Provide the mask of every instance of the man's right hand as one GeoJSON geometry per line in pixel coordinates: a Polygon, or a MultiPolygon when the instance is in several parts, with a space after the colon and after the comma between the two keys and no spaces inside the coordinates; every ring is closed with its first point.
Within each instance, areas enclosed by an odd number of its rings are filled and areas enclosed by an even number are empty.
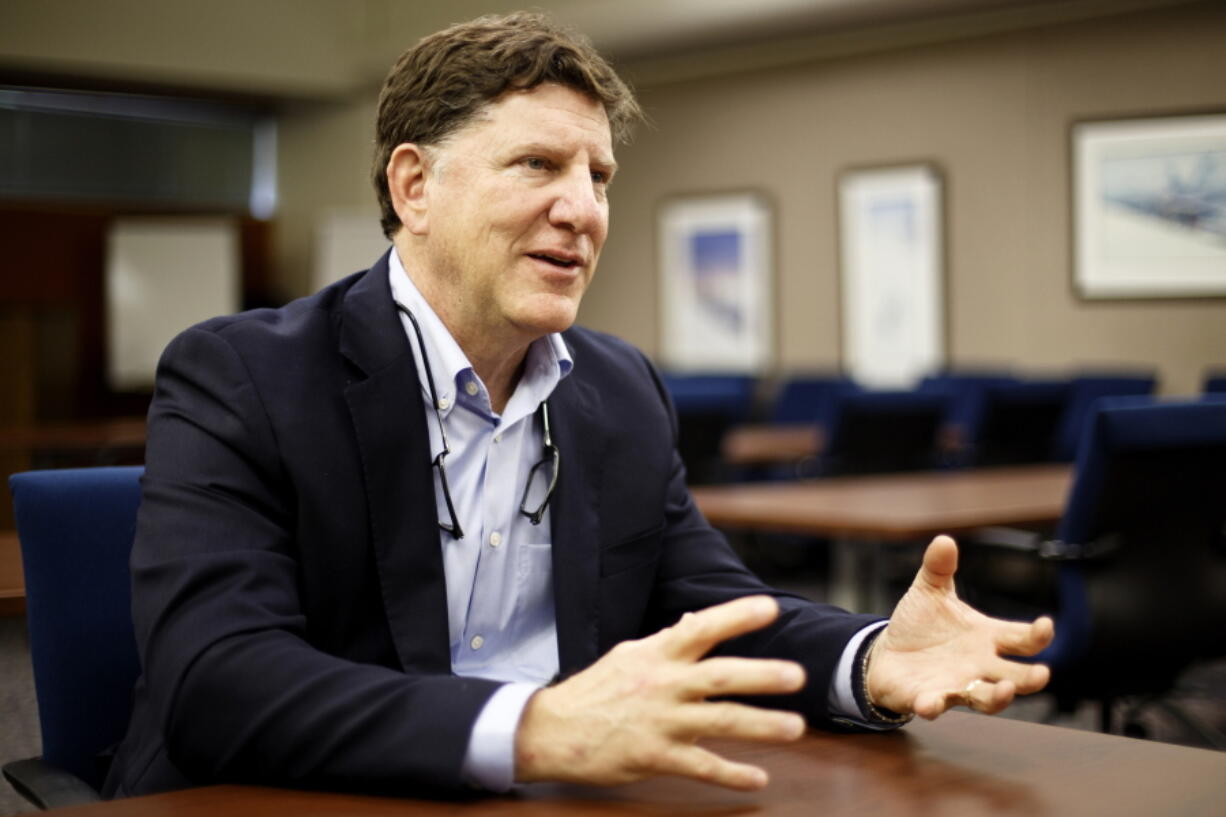
{"type": "Polygon", "coordinates": [[[740,790],[760,789],[768,783],[767,773],[759,767],[733,762],[695,744],[701,739],[720,737],[779,742],[793,740],[804,734],[805,720],[798,714],[764,709],[727,701],[709,702],[711,696],[794,693],[804,686],[805,674],[801,666],[791,661],[721,657],[702,659],[716,644],[769,625],[778,615],[778,604],[770,597],[754,595],[686,615],[674,625],[644,639],[620,643],[589,668],[534,695],[525,708],[516,737],[516,778],[517,782],[559,781],[614,785],[663,774],[684,776],[740,790]]]}

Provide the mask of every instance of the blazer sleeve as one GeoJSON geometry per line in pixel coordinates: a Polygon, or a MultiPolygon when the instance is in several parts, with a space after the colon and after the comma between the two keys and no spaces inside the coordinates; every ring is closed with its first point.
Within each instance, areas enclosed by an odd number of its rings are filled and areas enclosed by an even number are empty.
{"type": "MultiPolygon", "coordinates": [[[[838,661],[851,638],[867,625],[882,620],[881,616],[850,613],[832,605],[818,603],[769,587],[745,566],[724,537],[709,524],[694,503],[686,484],[686,470],[674,444],[666,496],[664,538],[653,597],[654,627],[666,626],[687,611],[700,609],[750,594],[767,594],[777,599],[782,613],[773,625],[718,646],[717,654],[788,659],[801,663],[807,670],[807,685],[797,694],[754,698],[754,704],[799,711],[813,724],[843,729],[843,723],[832,719],[827,700],[838,661]]],[[[649,361],[644,360],[671,421],[674,443],[677,435],[677,418],[666,389],[649,361]]]]}
{"type": "Polygon", "coordinates": [[[331,788],[422,786],[459,787],[461,766],[473,722],[498,683],[443,674],[407,674],[396,667],[357,663],[327,653],[311,645],[298,595],[294,495],[273,426],[241,356],[220,333],[196,327],[175,339],[162,358],[150,415],[146,472],[132,560],[134,622],[151,716],[161,734],[169,760],[193,782],[243,781],[331,788]]]}

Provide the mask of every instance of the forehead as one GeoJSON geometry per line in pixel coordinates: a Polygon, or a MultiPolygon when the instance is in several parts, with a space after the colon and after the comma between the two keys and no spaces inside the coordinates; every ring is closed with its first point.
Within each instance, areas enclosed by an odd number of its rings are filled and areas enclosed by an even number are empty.
{"type": "Polygon", "coordinates": [[[571,88],[553,83],[544,83],[531,89],[509,91],[488,104],[474,118],[446,141],[462,142],[475,141],[507,145],[526,140],[544,140],[561,142],[569,146],[584,147],[606,161],[612,161],[613,150],[610,126],[604,106],[597,100],[571,88]]]}

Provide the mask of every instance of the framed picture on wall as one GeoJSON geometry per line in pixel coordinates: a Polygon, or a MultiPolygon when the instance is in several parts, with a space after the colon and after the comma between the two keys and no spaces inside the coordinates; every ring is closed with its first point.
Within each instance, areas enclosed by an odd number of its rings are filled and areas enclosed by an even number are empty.
{"type": "Polygon", "coordinates": [[[1112,120],[1075,123],[1072,129],[1074,281],[1077,292],[1085,298],[1140,298],[1226,296],[1226,114],[1112,120]]]}
{"type": "Polygon", "coordinates": [[[739,193],[678,197],[665,201],[659,209],[658,230],[661,337],[661,361],[669,370],[686,371],[754,373],[768,366],[772,358],[771,325],[772,283],[771,211],[768,202],[759,193],[739,193]]]}
{"type": "Polygon", "coordinates": [[[841,344],[844,369],[857,381],[877,388],[904,388],[943,365],[946,360],[942,180],[939,170],[929,162],[903,165],[850,169],[841,173],[837,184],[840,246],[841,344]]]}

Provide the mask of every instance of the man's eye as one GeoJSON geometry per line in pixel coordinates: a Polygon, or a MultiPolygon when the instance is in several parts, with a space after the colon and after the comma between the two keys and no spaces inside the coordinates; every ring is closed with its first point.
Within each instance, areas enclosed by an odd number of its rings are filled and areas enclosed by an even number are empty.
{"type": "Polygon", "coordinates": [[[593,182],[600,185],[604,185],[608,183],[609,179],[609,174],[602,171],[592,171],[591,176],[593,182]]]}
{"type": "Polygon", "coordinates": [[[532,170],[545,170],[548,168],[548,164],[545,159],[538,157],[530,157],[523,160],[525,166],[532,170]]]}

